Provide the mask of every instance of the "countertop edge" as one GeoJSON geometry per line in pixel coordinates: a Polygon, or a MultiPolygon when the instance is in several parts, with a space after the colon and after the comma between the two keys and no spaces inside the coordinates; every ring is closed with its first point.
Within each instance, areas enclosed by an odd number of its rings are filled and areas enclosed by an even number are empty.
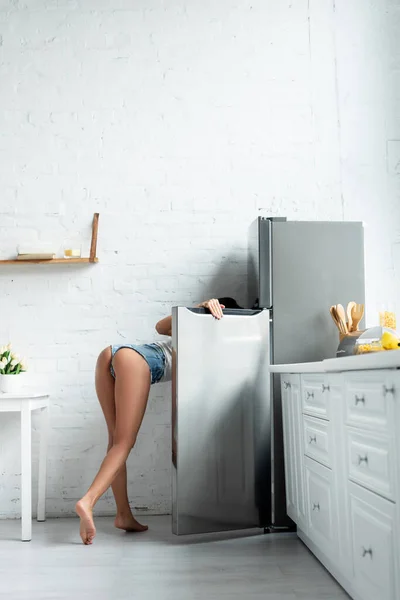
{"type": "Polygon", "coordinates": [[[332,358],[317,362],[289,364],[270,365],[270,373],[311,373],[340,372],[358,370],[393,369],[400,369],[400,350],[389,351],[339,358],[332,358]]]}
{"type": "Polygon", "coordinates": [[[271,373],[321,373],[326,372],[324,365],[324,360],[319,362],[291,364],[271,365],[270,370],[271,373]]]}

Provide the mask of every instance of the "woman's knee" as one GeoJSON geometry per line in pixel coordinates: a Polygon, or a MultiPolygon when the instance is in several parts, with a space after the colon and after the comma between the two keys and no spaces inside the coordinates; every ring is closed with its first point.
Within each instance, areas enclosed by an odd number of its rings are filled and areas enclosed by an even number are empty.
{"type": "Polygon", "coordinates": [[[113,440],[113,445],[114,449],[116,447],[120,449],[124,454],[128,455],[134,446],[136,442],[136,436],[120,436],[116,435],[113,440]]]}

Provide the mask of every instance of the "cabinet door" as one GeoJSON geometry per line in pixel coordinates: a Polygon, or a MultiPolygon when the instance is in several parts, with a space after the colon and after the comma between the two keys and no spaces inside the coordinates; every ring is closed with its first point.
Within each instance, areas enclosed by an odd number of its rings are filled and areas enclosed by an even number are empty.
{"type": "Polygon", "coordinates": [[[306,495],[308,514],[308,534],[310,538],[326,556],[336,560],[337,556],[338,536],[338,517],[337,513],[334,480],[332,471],[309,458],[305,456],[306,495]]]}
{"type": "Polygon", "coordinates": [[[303,408],[304,414],[308,414],[315,417],[328,420],[330,419],[330,408],[328,396],[329,386],[326,386],[325,381],[326,377],[324,373],[319,373],[317,374],[303,374],[301,377],[301,385],[303,408]]]}
{"type": "Polygon", "coordinates": [[[352,536],[354,575],[354,586],[364,600],[397,600],[399,596],[396,592],[395,576],[396,570],[396,558],[395,505],[388,501],[383,499],[353,483],[349,483],[349,490],[352,536]]]}
{"type": "Polygon", "coordinates": [[[288,376],[282,376],[282,394],[285,455],[285,474],[287,505],[287,511],[289,515],[306,534],[308,529],[307,522],[305,498],[304,473],[304,451],[302,425],[302,409],[301,396],[300,375],[292,375],[288,376]]]}
{"type": "Polygon", "coordinates": [[[297,525],[304,533],[308,533],[307,515],[305,493],[304,462],[304,447],[303,442],[302,417],[302,410],[300,375],[292,375],[290,380],[291,384],[291,397],[293,410],[294,448],[295,474],[296,472],[296,498],[297,520],[297,525]]]}
{"type": "Polygon", "coordinates": [[[345,373],[346,421],[348,425],[377,432],[379,431],[389,435],[394,434],[394,422],[396,387],[396,377],[393,371],[387,371],[378,370],[374,371],[366,371],[345,373]]]}
{"type": "Polygon", "coordinates": [[[295,444],[295,438],[293,398],[292,390],[293,376],[282,375],[282,407],[283,423],[284,445],[285,478],[286,488],[286,498],[287,512],[291,519],[297,523],[298,517],[296,490],[295,444]]]}

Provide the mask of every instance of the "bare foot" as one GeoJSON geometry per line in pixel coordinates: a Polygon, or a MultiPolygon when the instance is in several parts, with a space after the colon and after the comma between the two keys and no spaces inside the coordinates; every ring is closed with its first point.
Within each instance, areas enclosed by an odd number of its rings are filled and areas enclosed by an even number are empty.
{"type": "Polygon", "coordinates": [[[114,523],[115,527],[126,531],[127,532],[143,532],[148,530],[148,526],[141,525],[132,515],[125,516],[121,515],[117,515],[114,523]]]}
{"type": "Polygon", "coordinates": [[[75,509],[77,513],[80,518],[80,535],[82,540],[85,545],[91,545],[96,534],[96,530],[93,519],[93,515],[92,510],[88,504],[83,501],[85,500],[80,500],[76,505],[75,509]]]}

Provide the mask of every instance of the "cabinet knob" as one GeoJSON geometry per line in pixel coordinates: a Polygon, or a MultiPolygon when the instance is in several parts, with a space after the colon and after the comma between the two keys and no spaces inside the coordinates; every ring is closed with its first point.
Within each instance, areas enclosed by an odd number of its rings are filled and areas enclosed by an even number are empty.
{"type": "Polygon", "coordinates": [[[284,389],[287,389],[291,387],[291,386],[290,382],[288,382],[284,381],[283,383],[284,389]]]}
{"type": "Polygon", "coordinates": [[[314,398],[314,392],[311,392],[307,391],[307,399],[314,398]]]}
{"type": "Polygon", "coordinates": [[[309,436],[309,444],[316,443],[317,441],[316,435],[312,436],[309,436]]]}
{"type": "Polygon", "coordinates": [[[358,455],[358,465],[362,465],[360,464],[365,463],[368,467],[368,455],[364,456],[358,455]]]}
{"type": "Polygon", "coordinates": [[[356,406],[360,403],[365,405],[365,396],[359,396],[355,395],[355,404],[356,406]]]}
{"type": "Polygon", "coordinates": [[[362,550],[362,557],[365,558],[368,554],[372,560],[373,554],[372,548],[367,549],[363,547],[362,550]]]}
{"type": "Polygon", "coordinates": [[[395,387],[393,384],[391,388],[389,388],[385,385],[383,385],[383,396],[386,397],[386,395],[390,393],[390,394],[394,395],[396,390],[395,391],[395,387]]]}
{"type": "Polygon", "coordinates": [[[315,510],[320,511],[320,504],[318,503],[313,503],[313,507],[312,510],[315,511],[315,510]]]}
{"type": "Polygon", "coordinates": [[[323,392],[328,391],[329,393],[330,389],[330,386],[328,385],[322,384],[322,393],[325,393],[323,392]]]}

